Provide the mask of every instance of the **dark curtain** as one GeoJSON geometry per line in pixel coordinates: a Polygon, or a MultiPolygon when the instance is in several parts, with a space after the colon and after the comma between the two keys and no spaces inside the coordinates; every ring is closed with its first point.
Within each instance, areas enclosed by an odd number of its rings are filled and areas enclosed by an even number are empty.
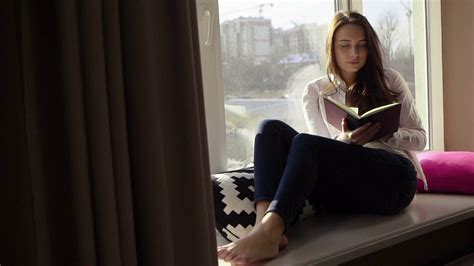
{"type": "Polygon", "coordinates": [[[217,265],[216,248],[199,53],[195,0],[164,1],[148,0],[98,0],[54,1],[8,0],[2,3],[0,27],[0,155],[0,265],[217,265]]]}

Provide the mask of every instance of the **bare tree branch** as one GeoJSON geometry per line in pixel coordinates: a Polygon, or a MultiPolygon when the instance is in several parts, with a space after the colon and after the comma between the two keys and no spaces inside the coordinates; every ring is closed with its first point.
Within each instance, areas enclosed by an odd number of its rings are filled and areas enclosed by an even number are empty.
{"type": "Polygon", "coordinates": [[[386,60],[389,65],[393,61],[397,46],[399,41],[398,30],[398,24],[399,20],[397,16],[392,11],[388,11],[380,20],[379,25],[379,37],[381,42],[384,49],[386,60]]]}

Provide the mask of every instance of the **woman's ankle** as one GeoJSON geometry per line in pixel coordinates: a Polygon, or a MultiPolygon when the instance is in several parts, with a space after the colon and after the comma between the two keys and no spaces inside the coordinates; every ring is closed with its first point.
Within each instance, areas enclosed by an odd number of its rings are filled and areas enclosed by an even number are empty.
{"type": "Polygon", "coordinates": [[[260,223],[261,229],[273,235],[277,235],[281,236],[285,230],[285,223],[283,219],[278,213],[274,212],[269,212],[264,215],[264,216],[261,222],[260,223]]]}
{"type": "Polygon", "coordinates": [[[266,213],[267,210],[270,203],[270,202],[265,200],[261,200],[256,203],[256,218],[255,225],[256,225],[261,222],[261,221],[266,213]]]}

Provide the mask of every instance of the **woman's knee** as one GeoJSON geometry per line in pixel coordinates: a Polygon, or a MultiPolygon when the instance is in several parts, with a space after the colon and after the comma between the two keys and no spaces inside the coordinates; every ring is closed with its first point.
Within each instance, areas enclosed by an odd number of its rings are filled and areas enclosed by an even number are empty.
{"type": "Polygon", "coordinates": [[[293,138],[292,142],[292,146],[301,146],[305,147],[308,146],[309,143],[317,143],[318,141],[318,136],[308,134],[304,133],[299,133],[293,138]]]}
{"type": "Polygon", "coordinates": [[[257,130],[257,134],[275,134],[279,132],[283,128],[285,128],[290,127],[287,124],[282,121],[274,119],[266,119],[261,122],[257,130]]]}

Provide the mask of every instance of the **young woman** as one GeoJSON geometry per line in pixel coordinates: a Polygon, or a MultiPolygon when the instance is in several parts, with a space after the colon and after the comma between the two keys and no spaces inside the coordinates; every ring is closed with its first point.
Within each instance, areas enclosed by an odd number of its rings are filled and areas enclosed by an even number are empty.
{"type": "Polygon", "coordinates": [[[227,261],[240,262],[252,262],[275,257],[289,243],[285,233],[288,226],[292,224],[305,200],[309,199],[319,207],[317,211],[330,212],[373,213],[386,215],[398,213],[410,204],[416,191],[417,177],[426,182],[421,168],[412,151],[423,150],[426,143],[426,136],[409,90],[403,78],[396,71],[383,68],[379,39],[364,15],[354,12],[341,12],[336,14],[331,24],[327,39],[328,75],[311,82],[306,86],[303,98],[305,119],[311,134],[300,134],[283,122],[276,120],[262,121],[255,139],[255,200],[257,215],[256,224],[249,234],[236,241],[218,248],[218,257],[227,261]],[[341,121],[341,129],[331,126],[326,119],[323,96],[330,97],[335,100],[358,108],[362,113],[375,107],[397,101],[402,104],[398,131],[391,135],[370,141],[380,128],[379,124],[367,124],[350,131],[345,120],[341,121]]]}

